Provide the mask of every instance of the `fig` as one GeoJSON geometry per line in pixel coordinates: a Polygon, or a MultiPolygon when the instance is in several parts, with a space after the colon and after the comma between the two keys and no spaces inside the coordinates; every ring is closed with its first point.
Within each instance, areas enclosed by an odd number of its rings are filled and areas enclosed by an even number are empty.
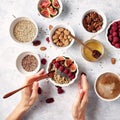
{"type": "Polygon", "coordinates": [[[49,12],[51,16],[56,16],[58,12],[56,9],[51,6],[48,8],[47,9],[49,12]]]}
{"type": "Polygon", "coordinates": [[[60,56],[56,58],[56,60],[57,62],[65,60],[66,59],[62,56],[60,56]]]}
{"type": "Polygon", "coordinates": [[[60,6],[58,0],[52,0],[52,5],[53,7],[58,9],[60,6]]]}
{"type": "Polygon", "coordinates": [[[51,1],[49,0],[41,0],[40,5],[39,3],[39,7],[41,10],[49,7],[51,3],[51,1]]]}
{"type": "Polygon", "coordinates": [[[65,64],[66,67],[69,67],[73,62],[74,61],[70,59],[66,59],[64,64],[65,64]]]}
{"type": "Polygon", "coordinates": [[[73,72],[75,72],[77,69],[75,64],[73,63],[70,67],[70,71],[73,72]]]}
{"type": "Polygon", "coordinates": [[[47,9],[43,9],[41,12],[41,14],[45,17],[49,18],[50,16],[50,14],[48,10],[47,9]]]}

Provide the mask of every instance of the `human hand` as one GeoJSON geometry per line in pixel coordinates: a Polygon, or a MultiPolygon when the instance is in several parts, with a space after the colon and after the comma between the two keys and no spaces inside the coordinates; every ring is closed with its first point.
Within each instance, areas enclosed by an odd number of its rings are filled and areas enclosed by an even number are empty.
{"type": "Polygon", "coordinates": [[[72,107],[72,113],[74,120],[85,120],[85,114],[88,101],[88,84],[87,79],[85,74],[82,74],[80,80],[81,83],[78,83],[78,93],[72,107]]]}
{"type": "Polygon", "coordinates": [[[31,83],[32,82],[34,82],[31,86],[27,87],[22,90],[22,94],[21,99],[19,103],[13,111],[7,118],[6,120],[20,120],[23,115],[35,102],[38,96],[38,82],[36,81],[41,75],[45,74],[44,69],[41,69],[38,73],[27,78],[26,81],[25,85],[27,85],[31,83]]]}

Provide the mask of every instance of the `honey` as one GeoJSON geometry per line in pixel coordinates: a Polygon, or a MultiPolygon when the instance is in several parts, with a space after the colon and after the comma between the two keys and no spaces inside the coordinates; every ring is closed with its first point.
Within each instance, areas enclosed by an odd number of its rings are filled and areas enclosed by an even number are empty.
{"type": "MultiPolygon", "coordinates": [[[[102,44],[98,41],[93,39],[89,40],[84,43],[90,48],[93,50],[98,50],[101,54],[101,56],[102,56],[104,52],[104,48],[102,44]]],[[[88,49],[84,47],[82,47],[82,54],[85,59],[89,61],[94,62],[98,60],[98,58],[97,60],[94,56],[93,58],[92,52],[88,49]]],[[[100,58],[101,58],[102,57],[100,57],[100,58]]]]}

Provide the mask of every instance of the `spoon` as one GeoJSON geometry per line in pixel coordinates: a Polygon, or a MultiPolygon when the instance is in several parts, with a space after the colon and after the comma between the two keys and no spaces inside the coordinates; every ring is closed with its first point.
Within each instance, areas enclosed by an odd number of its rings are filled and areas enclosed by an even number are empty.
{"type": "MultiPolygon", "coordinates": [[[[8,93],[3,96],[4,99],[7,98],[21,90],[27,87],[32,85],[34,81],[32,80],[30,84],[25,85],[19,88],[8,93]]],[[[35,80],[36,81],[43,80],[41,79],[51,78],[54,74],[55,71],[50,71],[50,72],[44,75],[41,75],[40,77],[35,80]]]]}
{"type": "Polygon", "coordinates": [[[89,47],[82,42],[82,41],[71,34],[69,35],[79,43],[81,44],[92,52],[92,56],[97,59],[101,56],[101,54],[98,50],[94,50],[89,47]]]}

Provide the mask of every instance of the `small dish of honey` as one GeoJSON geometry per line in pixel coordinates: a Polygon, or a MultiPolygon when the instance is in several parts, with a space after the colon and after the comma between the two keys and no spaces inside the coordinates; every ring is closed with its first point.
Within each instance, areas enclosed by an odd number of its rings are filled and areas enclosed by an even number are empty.
{"type": "Polygon", "coordinates": [[[84,43],[86,45],[93,50],[98,50],[101,54],[101,56],[97,59],[94,57],[93,56],[91,51],[83,46],[81,49],[82,55],[84,58],[85,59],[88,61],[92,62],[96,62],[97,61],[103,56],[104,52],[104,48],[102,44],[102,43],[97,40],[93,39],[91,39],[87,41],[84,43]]]}

